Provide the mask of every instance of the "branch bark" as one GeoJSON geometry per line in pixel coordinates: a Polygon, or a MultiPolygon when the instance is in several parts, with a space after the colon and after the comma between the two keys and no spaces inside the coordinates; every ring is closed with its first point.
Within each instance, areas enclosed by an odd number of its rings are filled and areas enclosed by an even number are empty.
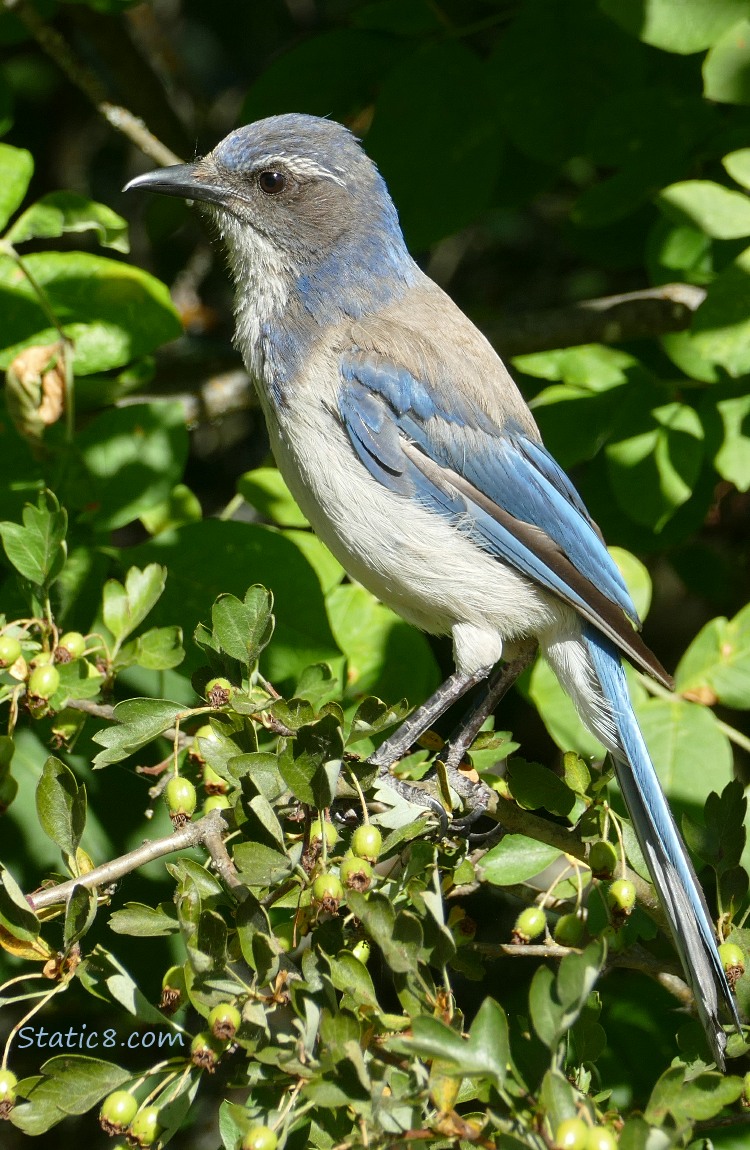
{"type": "Polygon", "coordinates": [[[109,885],[149,862],[161,857],[202,844],[211,856],[221,876],[234,890],[242,885],[237,878],[235,869],[221,838],[222,831],[228,829],[219,811],[214,811],[164,838],[149,841],[132,851],[98,867],[84,875],[50,887],[43,888],[27,896],[28,903],[34,911],[66,902],[77,886],[92,889],[109,885]]]}

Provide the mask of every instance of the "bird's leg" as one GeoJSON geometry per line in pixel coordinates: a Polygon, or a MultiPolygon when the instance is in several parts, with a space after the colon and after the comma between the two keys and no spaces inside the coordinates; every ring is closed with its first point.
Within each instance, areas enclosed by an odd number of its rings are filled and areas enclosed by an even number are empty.
{"type": "Polygon", "coordinates": [[[448,818],[440,802],[425,793],[421,788],[394,778],[389,771],[389,767],[403,757],[424,732],[456,701],[486,676],[484,672],[467,674],[456,671],[438,688],[428,700],[413,712],[397,730],[368,758],[368,762],[378,768],[378,775],[393,789],[409,801],[430,808],[439,818],[442,832],[447,830],[448,818]]]}
{"type": "Polygon", "coordinates": [[[460,833],[466,830],[479,819],[486,809],[491,795],[489,788],[483,782],[475,783],[463,775],[459,768],[465,754],[476,737],[485,721],[494,710],[515,681],[531,662],[536,652],[537,645],[535,641],[527,644],[516,658],[497,666],[488,680],[484,690],[449,738],[447,745],[447,754],[439,756],[444,763],[448,783],[466,803],[466,813],[462,819],[453,822],[452,829],[460,833]]]}

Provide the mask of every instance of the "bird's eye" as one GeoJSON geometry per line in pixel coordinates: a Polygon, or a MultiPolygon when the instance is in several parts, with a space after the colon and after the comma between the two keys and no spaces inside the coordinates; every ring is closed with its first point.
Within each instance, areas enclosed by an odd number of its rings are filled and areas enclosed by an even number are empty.
{"type": "Polygon", "coordinates": [[[277,195],[286,187],[286,177],[282,172],[275,170],[267,170],[261,172],[258,178],[258,182],[261,190],[267,195],[277,195]]]}

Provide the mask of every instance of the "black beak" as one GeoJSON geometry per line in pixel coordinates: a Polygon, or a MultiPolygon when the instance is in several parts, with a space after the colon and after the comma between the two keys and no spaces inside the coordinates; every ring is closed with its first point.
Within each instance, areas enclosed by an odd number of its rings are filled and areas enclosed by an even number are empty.
{"type": "Polygon", "coordinates": [[[202,202],[223,204],[227,201],[227,189],[205,182],[201,177],[200,163],[171,166],[142,174],[129,182],[123,190],[144,189],[164,194],[202,202]]]}

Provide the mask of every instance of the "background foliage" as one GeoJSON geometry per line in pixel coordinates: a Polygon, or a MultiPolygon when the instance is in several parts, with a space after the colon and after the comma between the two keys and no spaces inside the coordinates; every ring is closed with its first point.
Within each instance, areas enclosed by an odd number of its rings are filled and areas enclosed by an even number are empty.
{"type": "MultiPolygon", "coordinates": [[[[674,697],[632,675],[639,718],[726,937],[746,948],[747,877],[742,789],[750,746],[750,621],[747,544],[750,515],[750,3],[737,0],[274,0],[263,3],[18,0],[0,10],[0,365],[7,371],[0,428],[3,635],[22,647],[0,672],[3,887],[0,932],[7,979],[46,971],[43,1007],[32,1022],[56,1033],[115,1030],[117,1051],[10,1044],[20,1099],[2,1128],[3,1146],[105,1138],[89,1110],[123,1083],[161,1106],[162,1144],[236,1148],[252,1125],[271,1125],[285,1146],[551,1146],[560,1122],[577,1114],[628,1149],[745,1144],[740,1099],[748,1059],[738,1038],[727,1079],[709,1071],[699,1031],[668,988],[675,962],[627,825],[609,808],[600,752],[545,668],[538,664],[471,756],[495,789],[509,835],[492,850],[437,836],[418,810],[378,790],[360,760],[409,704],[420,703],[451,664],[448,647],[427,641],[351,582],[314,537],[274,471],[251,390],[231,347],[231,298],[222,260],[185,204],[121,196],[125,179],[155,163],[206,151],[237,123],[289,110],[335,116],[357,131],[390,184],[411,249],[511,360],[550,449],[571,473],[620,561],[646,622],[646,637],[677,676],[674,697]],[[171,830],[161,790],[175,762],[200,792],[225,795],[241,895],[217,853],[208,872],[203,848],[150,862],[122,878],[100,911],[80,887],[63,917],[34,916],[22,896],[52,874],[67,879],[171,830]],[[186,1050],[155,1075],[153,1050],[120,1048],[130,1033],[199,1033],[218,1002],[237,1002],[243,1025],[213,1074],[186,1050]],[[386,840],[373,882],[315,898],[314,879],[337,871],[362,810],[361,789],[386,840]],[[602,836],[623,847],[641,902],[625,924],[606,910],[607,870],[592,878],[586,851],[602,836]],[[510,941],[520,907],[543,900],[553,932],[561,914],[588,915],[580,950],[510,941]],[[85,651],[54,665],[60,680],[36,696],[30,679],[70,631],[86,635],[85,651]],[[158,1011],[163,975],[175,963],[183,996],[177,1015],[158,1011]],[[332,806],[340,839],[317,848],[309,819],[332,806]],[[227,677],[232,693],[205,698],[208,681],[227,677]]],[[[33,979],[0,991],[5,1035],[38,1000],[33,979]]],[[[413,778],[425,773],[425,749],[403,764],[413,778]]]]}

